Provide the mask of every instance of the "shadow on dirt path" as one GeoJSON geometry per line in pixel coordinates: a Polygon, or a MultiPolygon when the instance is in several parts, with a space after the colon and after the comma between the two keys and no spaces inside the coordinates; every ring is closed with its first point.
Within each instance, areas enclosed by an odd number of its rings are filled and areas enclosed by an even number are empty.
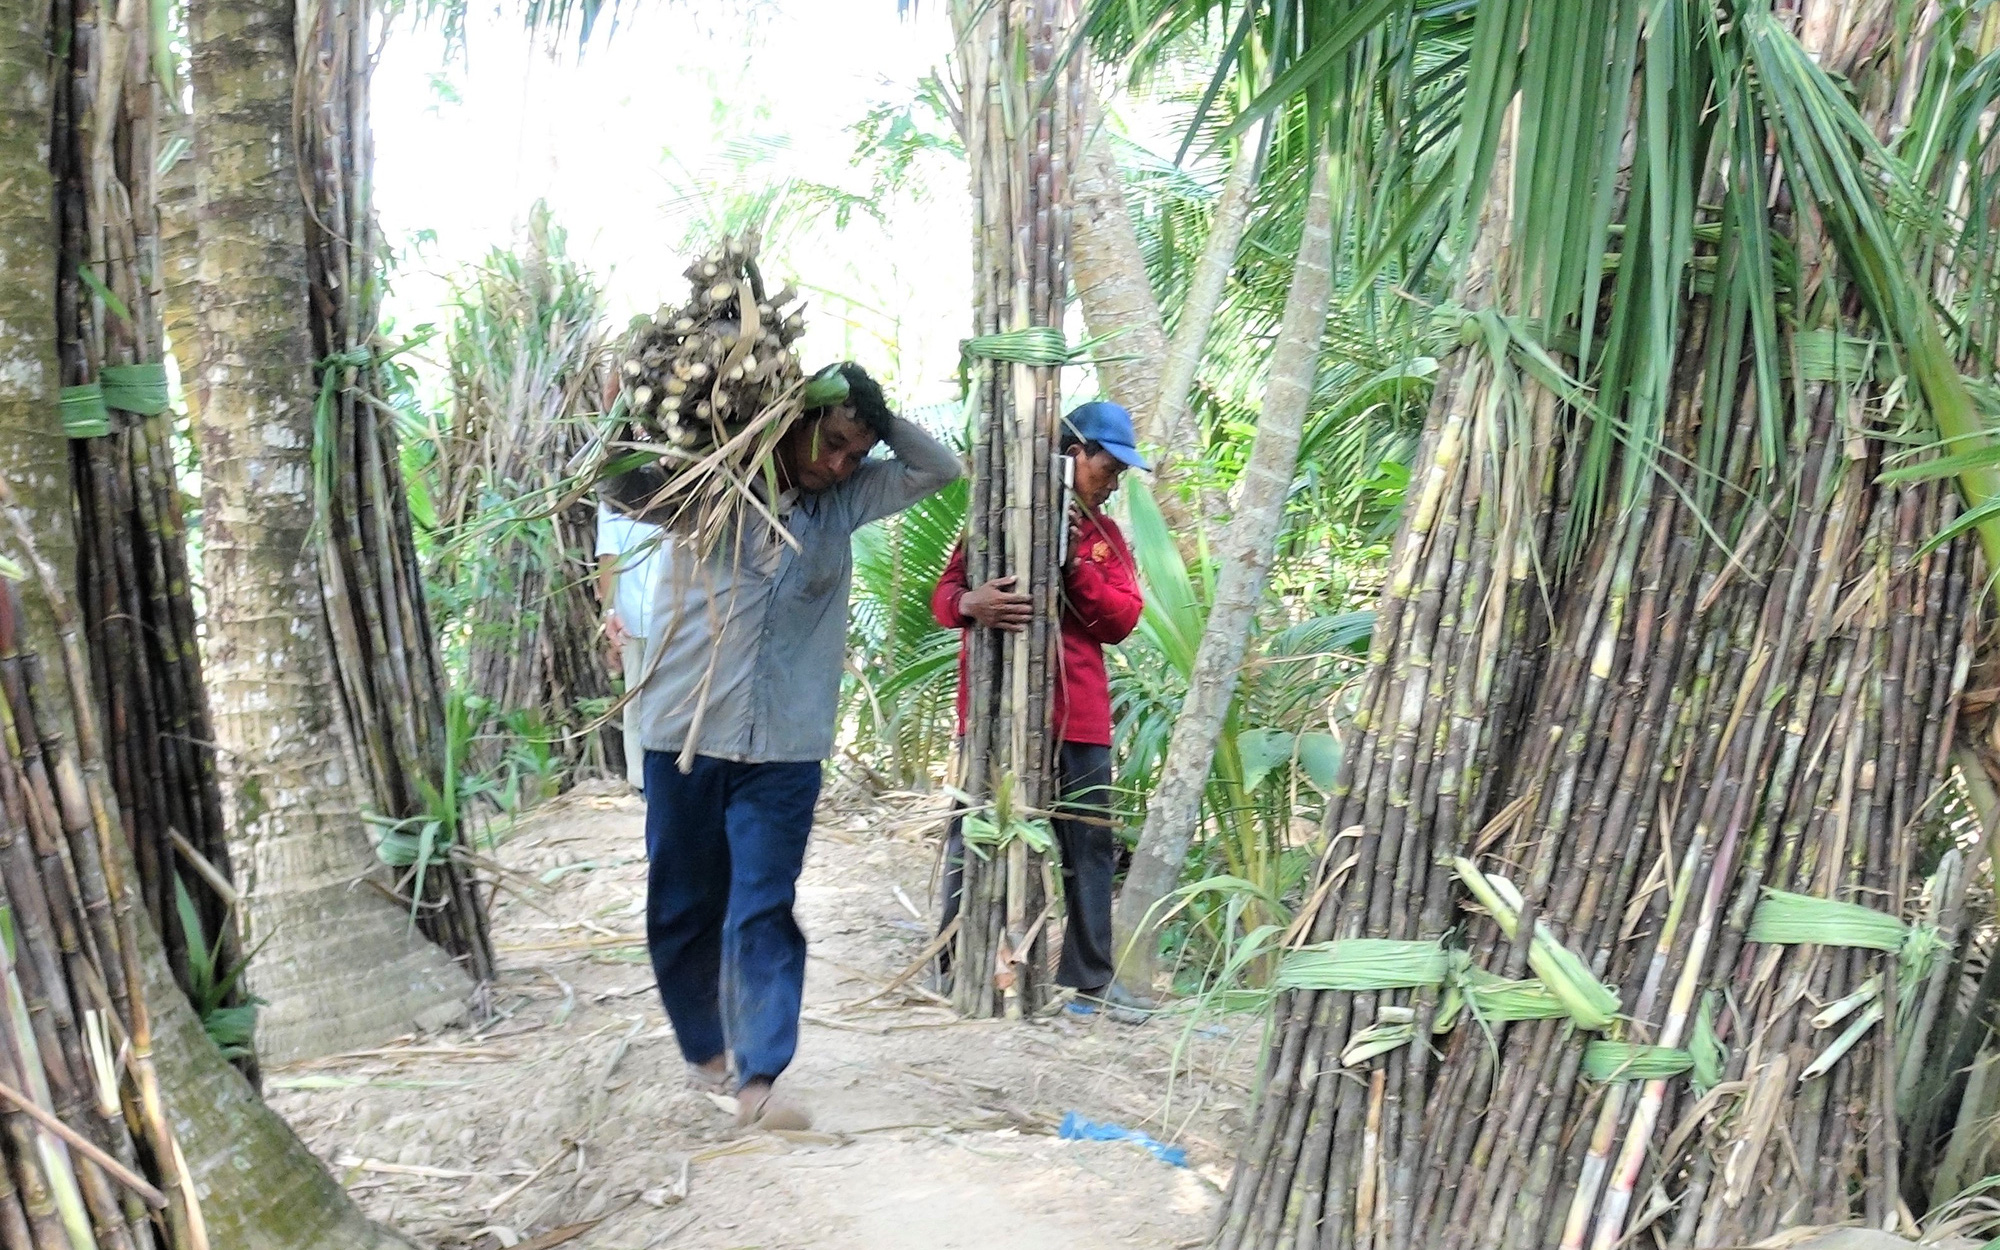
{"type": "Polygon", "coordinates": [[[1255,1021],[1199,1031],[1165,1018],[1140,1028],[1065,1016],[1030,1023],[962,1022],[913,987],[879,992],[925,948],[938,801],[877,801],[849,795],[824,799],[801,887],[799,915],[812,943],[801,1053],[787,1080],[815,1109],[813,1134],[738,1136],[727,1113],[688,1087],[642,948],[642,806],[633,796],[578,793],[536,810],[497,852],[512,875],[493,912],[502,969],[486,1024],[267,1073],[267,1095],[372,1213],[440,1250],[569,1246],[581,1250],[782,1250],[991,1250],[1195,1246],[1208,1230],[1256,1061],[1255,1021]],[[1069,1110],[1183,1144],[1190,1167],[1171,1167],[1133,1144],[1062,1141],[1055,1129],[1069,1110]]]}

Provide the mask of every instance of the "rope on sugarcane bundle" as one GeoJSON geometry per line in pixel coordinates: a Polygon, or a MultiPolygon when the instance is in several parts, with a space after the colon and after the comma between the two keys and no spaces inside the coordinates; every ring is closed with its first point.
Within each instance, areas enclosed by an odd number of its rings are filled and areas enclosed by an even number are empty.
{"type": "Polygon", "coordinates": [[[793,285],[767,295],[758,263],[759,238],[754,231],[725,241],[688,267],[692,296],[682,307],[666,306],[634,330],[618,369],[620,388],[591,477],[596,480],[655,465],[664,478],[643,508],[702,557],[712,554],[749,517],[760,517],[791,542],[773,508],[779,492],[774,454],[781,439],[804,412],[846,399],[846,379],[834,368],[809,381],[803,375],[793,346],[804,331],[804,311],[793,285]]]}

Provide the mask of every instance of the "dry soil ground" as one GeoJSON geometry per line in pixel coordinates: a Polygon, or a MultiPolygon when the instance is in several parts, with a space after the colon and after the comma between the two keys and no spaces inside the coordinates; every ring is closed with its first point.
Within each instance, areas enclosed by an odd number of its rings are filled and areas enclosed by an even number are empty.
{"type": "Polygon", "coordinates": [[[924,949],[937,820],[934,805],[835,797],[824,800],[800,890],[799,916],[812,942],[801,1053],[787,1080],[816,1110],[813,1134],[739,1136],[725,1111],[688,1087],[644,957],[642,809],[635,797],[573,794],[525,820],[500,849],[520,891],[502,894],[493,919],[502,967],[486,1022],[266,1075],[268,1095],[371,1212],[439,1250],[498,1247],[888,1250],[1163,1247],[1198,1244],[1210,1222],[1255,1063],[1255,1025],[1198,1031],[1164,1018],[1138,1028],[1065,1016],[1030,1023],[962,1022],[914,988],[880,991],[924,949]],[[1069,1110],[1183,1144],[1190,1166],[1172,1167],[1134,1144],[1060,1140],[1055,1130],[1069,1110]]]}

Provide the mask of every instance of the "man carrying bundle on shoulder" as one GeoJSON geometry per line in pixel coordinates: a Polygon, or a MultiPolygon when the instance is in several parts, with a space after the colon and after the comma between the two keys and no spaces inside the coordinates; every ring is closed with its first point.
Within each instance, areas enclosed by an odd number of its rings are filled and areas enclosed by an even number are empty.
{"type": "MultiPolygon", "coordinates": [[[[790,544],[762,513],[745,513],[744,532],[695,569],[676,557],[656,583],[648,643],[639,698],[649,865],[646,933],[657,985],[694,1083],[721,1093],[734,1077],[740,1125],[776,1129],[809,1128],[810,1116],[802,1102],[773,1088],[796,1051],[807,946],[792,909],[825,762],[832,752],[846,641],[853,532],[934,493],[964,473],[956,453],[889,409],[880,386],[856,364],[837,365],[847,398],[803,413],[779,441],[773,463],[777,496],[762,501],[794,541],[790,544]],[[892,455],[870,458],[879,441],[892,455]]],[[[607,480],[601,491],[614,506],[645,521],[660,490],[663,471],[650,466],[607,480]]]]}
{"type": "MultiPolygon", "coordinates": [[[[1144,1005],[1116,983],[1112,928],[1112,896],[1118,844],[1112,817],[1112,713],[1103,648],[1128,638],[1140,619],[1144,602],[1130,550],[1116,522],[1102,512],[1127,468],[1150,469],[1138,451],[1131,417],[1121,405],[1100,401],[1080,405],[1065,418],[1058,451],[1074,461],[1073,503],[1061,594],[1061,649],[1051,704],[1061,813],[1053,822],[1062,870],[1067,917],[1056,982],[1077,991],[1067,1010],[1085,1016],[1103,1008],[1122,1023],[1143,1020],[1144,1005]]],[[[960,540],[931,598],[932,613],[940,625],[967,633],[974,627],[1014,633],[1024,629],[1033,616],[1031,596],[1016,591],[1018,577],[1011,574],[968,588],[964,543],[960,540]]],[[[953,820],[947,842],[943,926],[949,926],[960,908],[964,851],[960,820],[953,820]]],[[[959,656],[958,733],[963,739],[967,712],[968,636],[959,656]]],[[[949,970],[948,951],[940,966],[949,970]]]]}

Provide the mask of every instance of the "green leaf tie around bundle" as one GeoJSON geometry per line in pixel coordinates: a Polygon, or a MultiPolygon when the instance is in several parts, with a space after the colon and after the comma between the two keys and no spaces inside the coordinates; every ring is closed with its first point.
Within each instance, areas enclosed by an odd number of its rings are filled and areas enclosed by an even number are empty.
{"type": "Polygon", "coordinates": [[[167,373],[163,362],[105,366],[99,374],[105,408],[146,416],[158,415],[169,409],[169,393],[167,373]]]}
{"type": "MultiPolygon", "coordinates": [[[[1528,1020],[1574,1018],[1565,1000],[1538,980],[1510,981],[1472,965],[1468,954],[1434,942],[1357,938],[1304,946],[1288,952],[1280,963],[1274,988],[1365,992],[1442,986],[1443,992],[1431,1031],[1446,1033],[1467,1013],[1484,1029],[1496,1023],[1528,1020]]],[[[1415,1012],[1406,1006],[1380,1006],[1373,1024],[1356,1032],[1342,1053],[1342,1065],[1350,1067],[1415,1040],[1415,1012]]]]}
{"type": "MultiPolygon", "coordinates": [[[[967,847],[984,859],[991,849],[1000,849],[1017,840],[1024,842],[1031,850],[1044,855],[1052,853],[1055,845],[1052,826],[1046,817],[1026,815],[1017,802],[1018,778],[1010,771],[999,778],[991,802],[983,808],[968,807],[961,816],[961,837],[967,847]]],[[[969,795],[954,790],[955,798],[969,806],[973,801],[969,795]]]]}
{"type": "MultiPolygon", "coordinates": [[[[1434,941],[1352,938],[1299,947],[1284,954],[1274,981],[1275,989],[1359,992],[1443,987],[1432,1032],[1447,1032],[1467,1013],[1484,1028],[1499,1022],[1568,1018],[1579,1030],[1600,1031],[1614,1023],[1621,1002],[1615,992],[1592,976],[1583,960],[1537,922],[1528,959],[1538,978],[1512,982],[1472,965],[1469,955],[1434,941]]],[[[1620,1073],[1619,1080],[1674,1075],[1697,1067],[1701,1078],[1720,1071],[1719,1046],[1704,1048],[1699,1024],[1695,1041],[1700,1052],[1595,1041],[1585,1060],[1588,1072],[1620,1073]]],[[[1415,1012],[1407,1006],[1380,1006],[1374,1022],[1354,1034],[1341,1054],[1343,1066],[1353,1066],[1415,1040],[1415,1012]]],[[[1518,891],[1506,879],[1484,875],[1466,859],[1454,863],[1470,889],[1512,939],[1517,929],[1522,902],[1518,891]]]]}
{"type": "Polygon", "coordinates": [[[81,439],[107,436],[111,431],[109,415],[102,386],[97,381],[86,384],[63,388],[60,394],[60,410],[63,429],[66,436],[73,439],[81,439]]]}
{"type": "Polygon", "coordinates": [[[966,845],[984,858],[990,849],[1001,849],[1017,839],[1024,842],[1033,850],[1042,854],[1050,854],[1054,845],[1052,829],[1047,820],[1012,819],[1001,823],[982,815],[968,813],[962,817],[961,836],[966,845]]]}
{"type": "MultiPolygon", "coordinates": [[[[1557,941],[1552,932],[1538,920],[1533,929],[1528,961],[1543,985],[1560,999],[1579,1028],[1595,1032],[1609,1026],[1616,1017],[1621,1004],[1618,995],[1595,978],[1579,955],[1557,941]]],[[[1517,889],[1505,878],[1486,876],[1469,860],[1461,857],[1454,860],[1455,872],[1510,939],[1515,941],[1523,900],[1517,889]]]]}
{"type": "MultiPolygon", "coordinates": [[[[1907,924],[1893,915],[1854,903],[1768,889],[1753,916],[1747,937],[1752,942],[1775,944],[1809,944],[1870,949],[1898,956],[1898,982],[1909,987],[1921,984],[1949,945],[1933,925],[1907,924]]],[[[1811,1021],[1816,1028],[1825,1029],[1853,1018],[1839,1035],[1801,1074],[1801,1082],[1824,1074],[1859,1041],[1866,1031],[1885,1017],[1880,974],[1867,979],[1849,995],[1824,1007],[1811,1021]]],[[[1909,1022],[1905,1016],[1916,998],[1907,994],[1899,1005],[1899,1027],[1909,1022]]]]}
{"type": "Polygon", "coordinates": [[[961,360],[983,359],[1034,366],[1060,366],[1070,363],[1075,354],[1068,346],[1061,330],[1054,327],[1033,326],[1025,328],[969,338],[960,342],[961,360]]]}

